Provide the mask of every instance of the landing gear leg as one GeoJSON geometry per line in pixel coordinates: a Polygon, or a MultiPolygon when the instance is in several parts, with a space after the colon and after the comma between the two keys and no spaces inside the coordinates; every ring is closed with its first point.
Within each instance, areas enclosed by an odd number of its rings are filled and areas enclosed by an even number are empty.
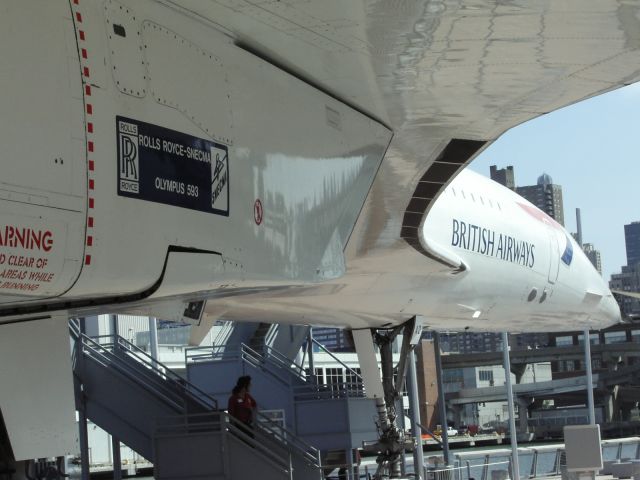
{"type": "MultiPolygon", "coordinates": [[[[406,374],[408,356],[420,339],[422,331],[422,320],[415,317],[402,325],[389,329],[371,329],[372,341],[380,349],[382,378],[382,396],[375,396],[378,417],[377,424],[380,439],[374,447],[378,454],[376,461],[378,466],[374,478],[378,479],[389,478],[400,478],[402,474],[402,458],[405,444],[404,433],[396,424],[397,417],[396,404],[400,397],[400,393],[406,374]],[[392,348],[393,341],[399,333],[403,333],[403,338],[399,361],[397,367],[393,367],[392,348]]],[[[370,388],[367,384],[367,379],[365,375],[365,387],[369,396],[370,388]]],[[[356,348],[358,351],[358,342],[354,333],[356,341],[356,348]]],[[[360,359],[361,367],[364,371],[362,359],[360,359]]]]}

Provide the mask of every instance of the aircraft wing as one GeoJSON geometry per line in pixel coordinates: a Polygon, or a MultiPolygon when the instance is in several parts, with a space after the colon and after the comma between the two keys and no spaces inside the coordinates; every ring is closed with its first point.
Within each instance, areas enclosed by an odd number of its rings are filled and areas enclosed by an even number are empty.
{"type": "Polygon", "coordinates": [[[400,237],[424,254],[417,229],[443,186],[483,148],[513,126],[581,100],[637,81],[640,76],[640,28],[638,3],[609,0],[573,0],[564,2],[419,0],[404,2],[323,0],[319,1],[171,0],[171,5],[225,28],[239,44],[389,126],[395,134],[350,242],[348,253],[357,257],[375,249],[397,245],[400,237]]]}

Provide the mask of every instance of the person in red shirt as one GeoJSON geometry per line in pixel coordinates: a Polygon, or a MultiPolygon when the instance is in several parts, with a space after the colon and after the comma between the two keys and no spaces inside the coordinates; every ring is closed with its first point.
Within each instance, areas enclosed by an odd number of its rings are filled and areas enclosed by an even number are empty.
{"type": "Polygon", "coordinates": [[[251,376],[240,376],[236,385],[232,390],[232,394],[228,402],[228,414],[238,420],[242,426],[246,427],[245,430],[247,434],[253,437],[252,429],[257,409],[257,404],[254,398],[250,395],[249,391],[251,386],[251,376]]]}

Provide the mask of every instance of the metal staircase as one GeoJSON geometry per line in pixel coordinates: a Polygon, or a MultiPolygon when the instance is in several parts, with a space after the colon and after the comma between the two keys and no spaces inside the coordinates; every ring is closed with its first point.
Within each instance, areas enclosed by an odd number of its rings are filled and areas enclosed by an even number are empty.
{"type": "Polygon", "coordinates": [[[286,426],[298,436],[323,451],[349,449],[359,447],[363,441],[378,438],[373,419],[377,417],[374,400],[365,397],[361,376],[342,363],[349,373],[350,382],[320,384],[307,377],[305,369],[267,345],[263,355],[245,344],[241,345],[233,350],[217,346],[189,348],[185,353],[188,380],[222,403],[227,399],[236,379],[243,375],[250,375],[252,379],[252,392],[261,410],[277,410],[282,412],[286,426]]]}
{"type": "Polygon", "coordinates": [[[219,410],[216,400],[126,340],[116,335],[91,338],[83,335],[72,324],[71,333],[75,341],[73,363],[77,404],[90,420],[155,464],[155,479],[162,480],[185,478],[193,479],[238,480],[249,478],[261,478],[271,480],[318,480],[322,478],[319,452],[282,427],[259,414],[259,422],[250,436],[234,419],[219,410]]]}
{"type": "Polygon", "coordinates": [[[170,416],[217,411],[217,402],[162,364],[156,361],[145,352],[117,335],[92,338],[80,334],[76,340],[74,355],[74,372],[76,383],[77,403],[83,407],[88,418],[106,431],[117,437],[141,455],[153,462],[154,458],[152,444],[154,431],[157,419],[170,416]]]}

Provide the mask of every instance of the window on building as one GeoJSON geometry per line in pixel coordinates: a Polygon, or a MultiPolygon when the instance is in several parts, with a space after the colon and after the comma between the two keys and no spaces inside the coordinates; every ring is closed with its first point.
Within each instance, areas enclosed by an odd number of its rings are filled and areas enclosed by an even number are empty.
{"type": "Polygon", "coordinates": [[[461,369],[443,369],[443,383],[461,383],[463,380],[463,373],[461,369]]]}
{"type": "Polygon", "coordinates": [[[360,377],[357,375],[361,375],[361,369],[359,368],[354,368],[351,370],[346,370],[346,381],[349,387],[350,386],[354,386],[354,387],[362,385],[362,381],[360,377]]]}
{"type": "Polygon", "coordinates": [[[318,384],[324,384],[324,373],[322,368],[315,368],[315,374],[317,381],[318,384]]]}
{"type": "Polygon", "coordinates": [[[333,385],[338,385],[344,383],[343,376],[343,368],[326,368],[326,384],[333,385]]]}
{"type": "Polygon", "coordinates": [[[611,344],[622,343],[626,342],[626,333],[623,331],[616,331],[612,332],[605,332],[605,344],[611,344]]]}
{"type": "Polygon", "coordinates": [[[573,337],[571,336],[559,336],[557,337],[556,338],[556,346],[569,346],[573,345],[573,337]]]}
{"type": "MultiPolygon", "coordinates": [[[[589,335],[590,339],[590,344],[593,345],[597,345],[600,343],[599,336],[596,332],[595,334],[591,334],[589,335]]],[[[579,334],[578,339],[579,345],[583,346],[584,344],[584,334],[579,334]]]]}
{"type": "Polygon", "coordinates": [[[479,370],[478,374],[479,376],[479,380],[482,381],[488,381],[490,382],[494,380],[493,371],[491,370],[479,370]]]}

